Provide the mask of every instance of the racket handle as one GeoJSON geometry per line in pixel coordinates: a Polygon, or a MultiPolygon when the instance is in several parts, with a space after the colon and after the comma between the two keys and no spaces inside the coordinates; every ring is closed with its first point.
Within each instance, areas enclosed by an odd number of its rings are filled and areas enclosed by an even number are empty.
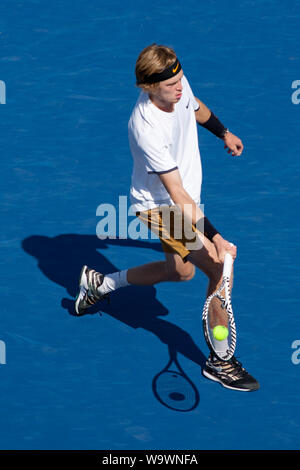
{"type": "Polygon", "coordinates": [[[231,255],[228,253],[226,253],[225,256],[224,260],[223,273],[223,277],[225,277],[230,278],[231,276],[232,267],[233,263],[233,259],[231,255]]]}

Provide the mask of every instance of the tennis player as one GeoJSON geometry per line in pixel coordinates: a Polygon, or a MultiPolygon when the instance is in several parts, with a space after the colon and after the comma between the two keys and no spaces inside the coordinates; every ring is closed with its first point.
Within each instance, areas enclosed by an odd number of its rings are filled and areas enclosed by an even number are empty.
{"type": "MultiPolygon", "coordinates": [[[[129,142],[134,164],[130,192],[132,205],[138,217],[152,230],[158,234],[164,251],[165,259],[105,275],[83,265],[80,276],[79,291],[75,303],[75,308],[78,315],[84,314],[86,309],[117,289],[130,285],[152,285],[162,282],[171,281],[175,282],[192,280],[197,266],[208,278],[207,297],[221,284],[225,252],[229,252],[235,260],[237,252],[236,246],[225,240],[200,209],[200,198],[202,178],[201,160],[198,142],[197,123],[224,141],[224,147],[232,156],[240,156],[244,148],[240,139],[228,130],[205,104],[195,97],[174,50],[165,46],[153,44],[144,49],[137,59],[135,71],[137,86],[142,90],[133,110],[128,124],[129,142]]],[[[247,391],[258,390],[259,384],[234,356],[228,361],[219,360],[210,353],[203,371],[204,376],[220,383],[225,387],[236,390],[247,391]]],[[[219,302],[215,301],[210,308],[210,328],[221,324],[226,325],[226,319],[219,302]]],[[[228,340],[219,341],[215,340],[215,349],[220,357],[228,349],[228,340]]]]}

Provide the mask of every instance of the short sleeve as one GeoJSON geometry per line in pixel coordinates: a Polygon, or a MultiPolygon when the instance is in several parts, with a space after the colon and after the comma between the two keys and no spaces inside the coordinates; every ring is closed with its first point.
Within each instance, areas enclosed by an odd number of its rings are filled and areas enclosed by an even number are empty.
{"type": "Polygon", "coordinates": [[[151,132],[145,135],[139,141],[139,146],[145,160],[146,169],[148,173],[163,174],[177,169],[177,165],[175,161],[171,155],[168,147],[160,136],[151,132]]]}
{"type": "Polygon", "coordinates": [[[183,76],[182,81],[185,91],[187,95],[191,101],[194,111],[197,111],[199,108],[199,104],[195,97],[187,79],[185,76],[183,76]]]}

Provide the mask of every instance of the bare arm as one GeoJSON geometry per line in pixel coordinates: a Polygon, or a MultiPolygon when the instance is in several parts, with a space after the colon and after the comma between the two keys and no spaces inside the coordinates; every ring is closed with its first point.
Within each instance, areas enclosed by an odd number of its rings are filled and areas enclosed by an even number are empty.
{"type": "Polygon", "coordinates": [[[199,107],[197,111],[195,111],[195,114],[196,120],[200,125],[206,122],[207,122],[211,115],[211,110],[201,101],[196,97],[195,98],[199,105],[199,107]]]}
{"type": "MultiPolygon", "coordinates": [[[[236,136],[230,132],[227,132],[223,139],[225,145],[224,146],[225,149],[228,149],[228,153],[230,153],[234,156],[240,156],[243,151],[243,144],[241,140],[236,136]]],[[[206,123],[209,119],[211,115],[211,110],[201,101],[196,97],[195,98],[199,105],[199,109],[195,113],[196,120],[200,125],[206,123]]]]}
{"type": "MultiPolygon", "coordinates": [[[[195,225],[199,219],[203,218],[204,214],[202,211],[186,191],[183,186],[180,174],[178,170],[172,170],[174,171],[159,175],[160,179],[164,185],[174,203],[175,203],[190,221],[195,225]]],[[[220,261],[224,261],[225,252],[230,252],[235,259],[236,255],[236,247],[231,247],[228,241],[227,241],[218,233],[211,239],[216,248],[220,261]]]]}
{"type": "Polygon", "coordinates": [[[171,198],[174,202],[181,210],[191,221],[194,225],[200,218],[204,217],[204,214],[194,201],[189,195],[183,187],[181,178],[180,174],[178,170],[173,171],[159,175],[160,178],[171,198]]]}

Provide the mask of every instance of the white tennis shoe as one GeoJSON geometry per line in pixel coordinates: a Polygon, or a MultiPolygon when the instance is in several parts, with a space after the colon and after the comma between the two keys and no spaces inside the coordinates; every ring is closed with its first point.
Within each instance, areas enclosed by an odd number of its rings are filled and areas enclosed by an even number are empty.
{"type": "Polygon", "coordinates": [[[86,266],[83,266],[80,274],[79,283],[79,291],[75,300],[75,310],[78,315],[83,315],[87,309],[91,307],[96,303],[101,300],[108,297],[108,294],[103,295],[99,294],[98,289],[101,285],[103,283],[104,275],[94,270],[90,269],[86,266]]]}

